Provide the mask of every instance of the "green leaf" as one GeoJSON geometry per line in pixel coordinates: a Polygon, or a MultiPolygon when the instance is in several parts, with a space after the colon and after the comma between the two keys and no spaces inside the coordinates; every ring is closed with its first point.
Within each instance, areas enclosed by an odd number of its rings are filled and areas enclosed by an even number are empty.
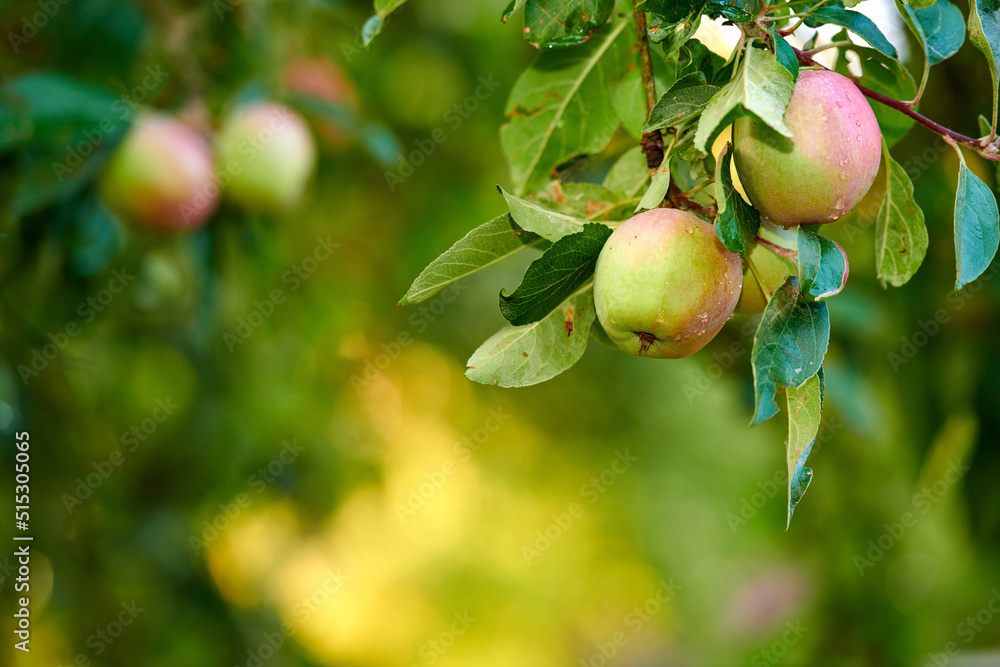
{"type": "Polygon", "coordinates": [[[660,166],[653,175],[649,187],[636,208],[636,212],[643,210],[649,210],[658,207],[665,197],[669,189],[671,177],[669,166],[669,156],[665,156],[663,161],[660,166]]]}
{"type": "Polygon", "coordinates": [[[81,143],[94,147],[93,135],[103,140],[116,140],[125,134],[131,123],[133,113],[129,106],[105,90],[85,84],[63,75],[49,72],[39,72],[8,80],[0,89],[0,151],[22,148],[44,149],[59,152],[57,161],[63,161],[69,153],[68,147],[81,143]]]}
{"type": "Polygon", "coordinates": [[[512,0],[502,14],[502,22],[506,24],[512,16],[520,10],[523,9],[527,0],[512,0]]]}
{"type": "Polygon", "coordinates": [[[517,81],[509,98],[506,111],[509,122],[500,128],[501,143],[510,169],[515,194],[538,190],[548,180],[552,169],[576,154],[600,152],[606,146],[619,123],[618,115],[608,92],[607,79],[623,74],[633,62],[631,47],[634,36],[627,28],[632,25],[630,21],[620,21],[617,25],[600,31],[584,45],[575,49],[544,52],[517,81]]]}
{"type": "Polygon", "coordinates": [[[502,314],[511,324],[518,326],[533,323],[543,318],[585,283],[591,282],[598,257],[612,230],[605,225],[596,223],[583,226],[583,231],[563,237],[557,241],[540,257],[529,265],[519,287],[510,295],[501,289],[499,305],[502,314]]]}
{"type": "Polygon", "coordinates": [[[642,129],[643,132],[650,132],[668,127],[675,127],[698,116],[719,89],[715,86],[708,85],[703,72],[696,72],[685,76],[674,83],[657,102],[649,116],[649,120],[642,129]]]}
{"type": "Polygon", "coordinates": [[[643,125],[647,118],[647,111],[644,87],[640,68],[636,67],[627,69],[619,76],[613,76],[607,80],[608,90],[615,110],[622,125],[631,136],[638,141],[641,137],[643,125]]]}
{"type": "Polygon", "coordinates": [[[724,85],[731,79],[732,69],[732,63],[727,64],[723,58],[710,50],[697,39],[691,39],[680,48],[677,56],[678,62],[677,79],[698,72],[702,73],[709,85],[718,86],[724,85]]]}
{"type": "Polygon", "coordinates": [[[820,426],[823,400],[823,378],[821,369],[799,388],[790,387],[786,390],[789,430],[786,452],[788,475],[788,503],[786,529],[789,525],[795,508],[806,491],[812,479],[812,470],[804,466],[814,444],[820,426]]]}
{"type": "Polygon", "coordinates": [[[793,47],[775,30],[772,28],[770,32],[774,47],[774,53],[778,61],[792,76],[793,82],[797,82],[799,71],[799,62],[793,47]]]}
{"type": "MultiPolygon", "coordinates": [[[[896,60],[887,57],[875,50],[863,47],[852,46],[845,49],[857,54],[862,72],[859,83],[892,98],[902,100],[911,100],[917,95],[917,82],[907,69],[896,60]]],[[[914,120],[894,109],[878,103],[870,105],[878,122],[885,141],[890,148],[903,138],[914,124],[914,120]]],[[[847,58],[838,59],[836,71],[846,76],[852,76],[847,67],[847,58]]]]}
{"type": "Polygon", "coordinates": [[[992,190],[968,168],[963,155],[959,149],[960,163],[958,185],[956,193],[954,229],[957,267],[956,291],[976,279],[988,268],[996,253],[1000,239],[1000,215],[998,211],[997,201],[992,190]]]}
{"type": "Polygon", "coordinates": [[[876,238],[876,259],[877,275],[884,285],[888,283],[898,287],[908,282],[920,266],[926,254],[928,243],[928,236],[923,212],[913,197],[914,187],[904,168],[889,155],[887,147],[883,144],[883,152],[886,169],[886,191],[877,217],[876,238]]]}
{"type": "Polygon", "coordinates": [[[535,234],[523,231],[514,224],[509,215],[503,214],[472,230],[423,270],[400,300],[399,305],[419,303],[431,297],[441,289],[461,278],[493,264],[527,247],[538,247],[543,240],[535,234]]]}
{"type": "Polygon", "coordinates": [[[498,190],[505,197],[512,217],[522,229],[539,235],[553,242],[558,240],[564,236],[581,231],[587,220],[568,215],[550,210],[533,201],[522,199],[506,192],[498,186],[498,190]]]}
{"type": "Polygon", "coordinates": [[[386,18],[404,4],[407,0],[375,0],[374,5],[375,14],[370,17],[365,23],[362,28],[362,39],[365,47],[370,46],[375,37],[380,33],[384,25],[386,18]]]}
{"type": "Polygon", "coordinates": [[[760,224],[760,213],[745,201],[733,185],[731,173],[732,145],[727,143],[720,156],[719,164],[716,174],[717,201],[725,206],[716,217],[715,229],[718,237],[729,251],[745,255],[749,250],[753,241],[757,235],[760,224]]]}
{"type": "Polygon", "coordinates": [[[634,146],[622,155],[612,166],[604,180],[603,186],[626,199],[635,197],[650,178],[650,173],[645,155],[640,146],[634,146]]]}
{"type": "Polygon", "coordinates": [[[629,196],[616,193],[601,185],[585,182],[568,182],[554,181],[535,195],[534,201],[546,209],[588,221],[618,221],[630,218],[638,197],[634,194],[629,196]]]}
{"type": "Polygon", "coordinates": [[[798,270],[801,298],[813,301],[822,301],[841,292],[848,278],[849,270],[847,255],[841,246],[830,239],[810,231],[801,225],[798,230],[798,270]]]}
{"type": "Polygon", "coordinates": [[[924,66],[919,91],[923,92],[929,73],[930,67],[955,55],[965,41],[965,20],[960,10],[948,0],[939,0],[931,6],[920,8],[906,6],[900,0],[896,0],[897,8],[910,29],[917,38],[924,53],[924,66]]]}
{"type": "Polygon", "coordinates": [[[583,287],[564,301],[545,318],[529,325],[520,327],[506,326],[480,346],[468,361],[466,376],[476,382],[507,387],[520,387],[534,385],[552,378],[568,369],[581,358],[586,348],[590,330],[595,318],[592,283],[583,287]]]}
{"type": "Polygon", "coordinates": [[[993,106],[992,127],[996,128],[998,111],[998,93],[1000,93],[1000,0],[969,0],[970,8],[968,24],[970,40],[987,58],[993,86],[993,106]]]}
{"type": "Polygon", "coordinates": [[[885,55],[894,59],[898,58],[896,48],[890,43],[872,20],[859,12],[844,9],[840,3],[832,2],[811,11],[812,21],[807,21],[807,25],[814,27],[818,22],[836,25],[846,28],[866,41],[873,47],[885,55]]]}
{"type": "Polygon", "coordinates": [[[655,14],[649,22],[648,31],[649,41],[660,46],[667,61],[673,59],[679,52],[694,36],[700,26],[700,13],[693,13],[688,19],[676,24],[662,19],[655,14]]]}
{"type": "Polygon", "coordinates": [[[819,371],[828,346],[830,326],[827,305],[822,302],[809,302],[801,300],[796,276],[789,276],[785,283],[774,292],[763,313],[756,335],[751,357],[754,377],[755,393],[755,413],[751,425],[756,425],[777,414],[775,395],[781,388],[799,387],[819,371]]]}
{"type": "Polygon", "coordinates": [[[761,0],[719,0],[709,2],[705,8],[705,12],[714,18],[718,16],[722,16],[734,22],[741,23],[754,21],[759,13],[762,5],[761,0]]]}
{"type": "Polygon", "coordinates": [[[748,44],[739,71],[731,82],[717,92],[702,113],[694,140],[696,149],[705,151],[724,128],[746,112],[756,115],[760,120],[785,137],[792,138],[792,133],[784,123],[783,118],[794,88],[792,76],[767,49],[757,49],[748,44]]]}
{"type": "Polygon", "coordinates": [[[527,0],[525,7],[525,39],[535,47],[541,49],[555,49],[578,45],[590,39],[592,33],[606,23],[614,7],[614,0],[527,0]]]}
{"type": "Polygon", "coordinates": [[[684,2],[676,0],[644,0],[637,5],[638,10],[648,12],[662,19],[665,24],[675,25],[685,21],[695,14],[700,14],[707,0],[693,0],[689,2],[684,2]]]}

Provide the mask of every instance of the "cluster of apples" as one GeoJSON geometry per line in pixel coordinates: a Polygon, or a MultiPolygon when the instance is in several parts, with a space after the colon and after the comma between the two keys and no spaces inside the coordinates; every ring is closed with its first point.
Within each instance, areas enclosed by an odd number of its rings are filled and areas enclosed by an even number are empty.
{"type": "MultiPolygon", "coordinates": [[[[129,223],[163,232],[176,232],[199,228],[208,222],[223,197],[247,211],[278,213],[289,210],[300,200],[315,167],[317,148],[305,120],[290,108],[274,101],[266,100],[237,105],[229,112],[214,137],[179,118],[163,112],[147,112],[139,115],[105,166],[98,183],[99,191],[109,208],[129,223]]],[[[284,85],[289,91],[335,103],[353,104],[353,92],[342,73],[333,64],[320,58],[295,62],[284,72],[284,85]]],[[[343,141],[336,128],[321,126],[319,131],[334,143],[343,141]]]]}
{"type": "MultiPolygon", "coordinates": [[[[797,270],[792,261],[757,242],[748,254],[756,272],[744,270],[740,256],[727,250],[717,237],[713,225],[684,210],[659,208],[640,213],[621,224],[611,235],[598,258],[594,284],[596,312],[603,329],[619,348],[632,355],[659,358],[682,358],[702,349],[735,313],[762,313],[770,294],[797,270]]],[[[831,223],[843,217],[866,195],[878,172],[881,160],[881,134],[871,106],[850,79],[828,70],[801,71],[784,119],[795,140],[788,140],[752,116],[740,117],[733,126],[734,163],[747,197],[765,220],[780,227],[831,223]]]]}

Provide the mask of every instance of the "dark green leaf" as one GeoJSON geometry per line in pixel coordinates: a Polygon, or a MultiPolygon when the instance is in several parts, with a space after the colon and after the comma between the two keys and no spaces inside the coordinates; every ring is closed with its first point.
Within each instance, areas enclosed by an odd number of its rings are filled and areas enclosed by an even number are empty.
{"type": "Polygon", "coordinates": [[[774,395],[782,388],[799,387],[819,371],[829,343],[829,318],[826,304],[822,302],[810,302],[800,299],[797,276],[790,276],[774,294],[765,309],[755,337],[752,356],[755,390],[755,412],[752,425],[758,424],[778,413],[774,395]]]}
{"type": "Polygon", "coordinates": [[[506,24],[514,14],[525,6],[526,0],[512,0],[502,14],[502,22],[506,24]]]}
{"type": "Polygon", "coordinates": [[[931,66],[940,63],[958,52],[965,39],[965,20],[960,10],[948,0],[939,0],[931,6],[920,8],[909,7],[896,0],[898,10],[920,44],[924,54],[924,67],[919,89],[921,94],[926,84],[931,66]]]}
{"type": "Polygon", "coordinates": [[[644,0],[636,7],[641,11],[646,11],[663,20],[664,24],[671,25],[676,25],[701,12],[708,0],[694,0],[690,1],[674,0],[644,0]]]}
{"type": "Polygon", "coordinates": [[[400,301],[399,305],[418,303],[432,296],[444,287],[468,275],[497,262],[527,247],[538,247],[543,240],[538,236],[522,230],[515,225],[508,214],[503,214],[472,230],[423,270],[400,301]]]}
{"type": "Polygon", "coordinates": [[[817,373],[800,387],[788,387],[786,392],[789,426],[789,433],[786,449],[788,476],[788,500],[786,530],[789,525],[795,508],[806,491],[812,479],[812,470],[804,466],[810,453],[820,426],[823,401],[823,372],[821,368],[817,373]]]}
{"type": "Polygon", "coordinates": [[[811,12],[812,21],[806,22],[810,25],[815,26],[817,22],[837,25],[846,28],[861,37],[873,47],[885,55],[893,59],[897,58],[897,53],[895,48],[885,37],[873,21],[862,13],[845,9],[839,2],[826,4],[811,12]]]}
{"type": "Polygon", "coordinates": [[[640,146],[635,146],[620,157],[612,166],[605,178],[603,185],[623,199],[629,199],[637,196],[643,186],[650,180],[650,173],[645,155],[640,146]]]}
{"type": "Polygon", "coordinates": [[[466,376],[475,382],[506,387],[522,387],[544,382],[568,369],[581,358],[586,348],[591,327],[595,319],[592,282],[580,289],[542,320],[522,327],[506,326],[480,346],[468,361],[466,376]]]}
{"type": "Polygon", "coordinates": [[[756,18],[761,8],[761,0],[717,0],[709,2],[704,8],[705,13],[714,18],[718,16],[721,16],[738,23],[745,22],[753,22],[756,18]]]}
{"type": "Polygon", "coordinates": [[[822,301],[841,292],[846,284],[849,272],[848,260],[843,248],[833,241],[800,226],[798,233],[798,255],[800,291],[803,299],[814,301],[822,301]]]}
{"type": "Polygon", "coordinates": [[[967,167],[962,156],[960,163],[958,185],[956,193],[954,230],[957,266],[956,290],[975,280],[988,268],[996,253],[1000,239],[1000,215],[998,211],[997,201],[992,190],[967,167]]]}
{"type": "Polygon", "coordinates": [[[651,112],[649,120],[643,128],[643,132],[651,132],[655,130],[679,125],[696,117],[705,107],[719,88],[707,84],[703,73],[697,72],[682,78],[673,84],[658,101],[651,112]]]}
{"type": "Polygon", "coordinates": [[[904,168],[891,157],[885,146],[883,152],[886,169],[886,191],[877,217],[876,240],[876,264],[878,278],[883,282],[898,287],[906,283],[915,273],[924,259],[928,245],[928,237],[923,212],[913,198],[913,185],[904,168]]]}
{"type": "Polygon", "coordinates": [[[799,70],[799,64],[797,56],[793,48],[777,31],[772,29],[770,33],[773,42],[775,55],[779,63],[788,70],[792,76],[793,80],[797,82],[799,70]]]}
{"type": "Polygon", "coordinates": [[[732,157],[731,144],[727,144],[720,156],[717,172],[717,201],[725,206],[716,217],[715,229],[718,237],[729,251],[743,255],[748,252],[760,226],[760,216],[756,209],[746,202],[733,185],[731,173],[731,165],[732,157]]]}
{"type": "Polygon", "coordinates": [[[374,39],[381,31],[387,18],[396,10],[404,4],[407,0],[375,0],[374,5],[375,14],[366,21],[362,28],[362,34],[363,44],[368,48],[374,39]]]}
{"type": "Polygon", "coordinates": [[[525,39],[537,48],[544,49],[562,48],[577,45],[589,40],[593,32],[606,23],[613,9],[614,0],[527,0],[525,7],[525,39]]]}
{"type": "Polygon", "coordinates": [[[731,78],[733,63],[727,63],[725,59],[710,50],[697,39],[691,39],[680,48],[677,55],[677,79],[699,71],[706,79],[708,84],[715,86],[725,85],[731,78]]]}
{"type": "Polygon", "coordinates": [[[499,302],[501,313],[514,326],[526,325],[544,318],[555,308],[584,284],[591,281],[598,257],[612,230],[604,224],[595,224],[584,225],[583,231],[563,237],[554,243],[542,256],[529,265],[520,284],[511,296],[501,289],[499,302]]]}

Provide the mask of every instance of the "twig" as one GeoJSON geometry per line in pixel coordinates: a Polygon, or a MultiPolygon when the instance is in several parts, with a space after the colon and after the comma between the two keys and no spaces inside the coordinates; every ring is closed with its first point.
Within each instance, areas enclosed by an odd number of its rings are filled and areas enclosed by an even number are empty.
{"type": "MultiPolygon", "coordinates": [[[[647,119],[651,113],[657,101],[650,49],[648,39],[646,18],[644,12],[636,8],[634,11],[641,73],[647,109],[647,119]]],[[[664,158],[664,144],[662,134],[659,130],[643,134],[640,144],[647,160],[647,165],[650,170],[658,169],[664,158]]],[[[634,5],[638,5],[641,0],[635,0],[634,5]]]]}
{"type": "MultiPolygon", "coordinates": [[[[987,160],[1000,161],[1000,152],[995,144],[985,143],[981,140],[958,133],[935,122],[915,111],[904,102],[889,97],[866,87],[855,81],[856,86],[865,96],[902,113],[941,136],[974,149],[987,160]]],[[[807,54],[797,48],[792,47],[796,53],[799,63],[806,66],[817,66],[825,68],[807,54]]]]}

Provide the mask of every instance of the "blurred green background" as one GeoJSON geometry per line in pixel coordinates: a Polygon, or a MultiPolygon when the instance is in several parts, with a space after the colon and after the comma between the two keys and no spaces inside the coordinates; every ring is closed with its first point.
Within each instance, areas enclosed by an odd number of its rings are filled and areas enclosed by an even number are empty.
{"type": "MultiPolygon", "coordinates": [[[[369,51],[359,47],[371,3],[310,0],[127,3],[114,0],[0,2],[0,70],[5,86],[25,73],[57,73],[121,99],[157,67],[167,74],[142,103],[175,112],[195,109],[214,123],[239,96],[280,93],[280,72],[293,60],[321,55],[353,80],[357,102],[309,116],[317,138],[326,133],[317,174],[302,205],[280,217],[251,216],[225,206],[201,232],[169,237],[125,228],[103,208],[86,178],[53,183],[51,162],[67,157],[65,139],[34,146],[13,141],[9,115],[0,118],[0,435],[0,577],[3,581],[0,663],[7,665],[531,666],[672,665],[1000,665],[1000,435],[1000,310],[994,269],[956,295],[951,224],[957,158],[919,128],[893,151],[914,179],[932,239],[927,261],[910,285],[886,291],[874,279],[874,225],[881,184],[853,214],[827,231],[849,252],[853,271],[845,293],[831,302],[833,336],[826,366],[828,409],[812,458],[815,480],[785,533],[784,415],[751,430],[750,319],[738,316],[701,354],[671,363],[633,359],[593,341],[582,363],[545,385],[514,391],[474,385],[463,377],[465,359],[502,324],[496,291],[516,285],[526,262],[498,265],[416,307],[394,305],[423,266],[468,230],[506,210],[494,186],[509,182],[497,136],[507,92],[535,54],[521,37],[519,21],[499,23],[506,0],[413,0],[392,17],[369,51]],[[25,430],[32,443],[32,651],[14,650],[13,433],[25,430]],[[72,321],[80,334],[26,382],[18,370],[72,321]],[[79,309],[108,286],[117,270],[135,278],[89,321],[79,309]],[[229,339],[275,289],[287,297],[235,344],[229,339]],[[26,43],[12,41],[39,12],[49,12],[26,43]],[[328,260],[303,264],[322,245],[336,244],[328,260]],[[422,164],[402,172],[398,156],[415,152],[422,164]],[[492,93],[474,97],[483,77],[498,84],[492,93]]],[[[968,46],[933,73],[922,112],[968,135],[990,103],[985,62],[968,46]]],[[[53,113],[91,118],[80,100],[60,96],[53,113]]],[[[95,170],[116,138],[110,135],[80,171],[95,170]]],[[[608,161],[595,159],[577,178],[598,178],[608,161]]],[[[994,170],[970,156],[970,166],[992,185],[994,170]]],[[[611,153],[634,144],[622,133],[611,153]]]]}

